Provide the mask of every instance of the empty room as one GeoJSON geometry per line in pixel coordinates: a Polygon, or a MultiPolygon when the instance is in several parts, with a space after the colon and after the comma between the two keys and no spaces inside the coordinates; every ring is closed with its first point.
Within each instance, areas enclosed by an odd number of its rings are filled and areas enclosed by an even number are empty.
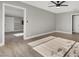
{"type": "Polygon", "coordinates": [[[4,26],[5,30],[5,44],[8,44],[8,42],[12,42],[10,41],[17,39],[15,40],[22,39],[23,39],[23,29],[24,31],[23,27],[23,23],[24,19],[23,21],[24,17],[23,14],[24,16],[24,10],[22,9],[16,8],[10,5],[5,4],[4,7],[4,15],[5,27],[4,26]],[[20,37],[19,38],[19,36],[20,36],[20,37]]]}
{"type": "Polygon", "coordinates": [[[79,1],[0,1],[0,57],[79,57],[79,10],[78,5],[79,7],[79,1]]]}

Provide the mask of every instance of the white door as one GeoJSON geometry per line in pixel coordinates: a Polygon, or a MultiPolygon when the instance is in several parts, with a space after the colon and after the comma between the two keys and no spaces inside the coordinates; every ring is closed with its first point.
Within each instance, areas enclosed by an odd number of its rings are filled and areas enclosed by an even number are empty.
{"type": "Polygon", "coordinates": [[[79,33],[79,15],[77,15],[73,17],[73,32],[79,33]]]}

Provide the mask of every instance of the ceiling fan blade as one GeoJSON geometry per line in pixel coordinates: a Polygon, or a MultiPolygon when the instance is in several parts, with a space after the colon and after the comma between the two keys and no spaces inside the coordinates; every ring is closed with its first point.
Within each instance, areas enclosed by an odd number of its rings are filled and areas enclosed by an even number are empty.
{"type": "Polygon", "coordinates": [[[55,4],[57,3],[53,1],[52,1],[51,2],[55,4]]]}
{"type": "Polygon", "coordinates": [[[54,7],[56,5],[50,5],[52,6],[47,6],[50,7],[54,7]]]}
{"type": "Polygon", "coordinates": [[[60,5],[63,6],[69,6],[67,5],[60,5]]]}
{"type": "Polygon", "coordinates": [[[64,3],[65,2],[67,1],[63,1],[59,3],[61,4],[60,5],[64,3]]]}

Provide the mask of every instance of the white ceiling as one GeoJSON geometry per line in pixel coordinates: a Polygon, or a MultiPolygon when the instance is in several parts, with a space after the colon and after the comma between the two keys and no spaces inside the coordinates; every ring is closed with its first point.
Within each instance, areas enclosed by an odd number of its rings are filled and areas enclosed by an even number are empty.
{"type": "Polygon", "coordinates": [[[78,11],[79,9],[79,1],[66,1],[64,4],[70,5],[68,6],[63,7],[59,8],[53,7],[47,7],[50,5],[54,5],[49,1],[25,1],[23,2],[33,6],[46,10],[54,13],[61,13],[73,11],[78,11]]]}

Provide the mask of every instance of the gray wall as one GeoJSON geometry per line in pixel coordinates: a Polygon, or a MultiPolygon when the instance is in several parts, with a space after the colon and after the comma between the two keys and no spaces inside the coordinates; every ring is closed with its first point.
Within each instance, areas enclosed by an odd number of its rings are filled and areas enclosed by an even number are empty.
{"type": "Polygon", "coordinates": [[[26,9],[26,13],[28,17],[26,20],[30,21],[26,24],[26,29],[27,33],[26,31],[26,36],[31,36],[43,33],[50,32],[55,30],[55,21],[54,23],[55,19],[53,18],[55,18],[53,13],[47,11],[34,7],[24,4],[20,2],[14,2],[16,1],[11,2],[13,1],[9,2],[8,1],[6,2],[0,2],[0,43],[2,43],[2,38],[3,40],[2,36],[3,37],[2,33],[3,34],[2,30],[3,31],[2,21],[3,23],[2,18],[2,3],[7,3],[12,4],[18,6],[25,7],[26,9]]]}
{"type": "Polygon", "coordinates": [[[5,32],[10,32],[14,31],[14,18],[13,17],[5,16],[5,32]]]}
{"type": "Polygon", "coordinates": [[[47,12],[37,8],[31,7],[29,7],[30,11],[29,9],[29,14],[27,15],[29,15],[27,19],[29,22],[30,30],[26,32],[31,32],[27,35],[32,35],[30,36],[35,35],[43,33],[50,32],[55,30],[55,21],[54,23],[55,19],[55,15],[51,13],[47,12]]]}
{"type": "Polygon", "coordinates": [[[56,17],[56,31],[67,32],[68,33],[72,33],[72,13],[60,13],[62,14],[57,14],[56,17]]]}
{"type": "Polygon", "coordinates": [[[24,11],[22,9],[18,9],[13,7],[7,6],[5,6],[5,13],[8,15],[20,17],[23,17],[24,15],[24,11]]]}
{"type": "Polygon", "coordinates": [[[5,32],[14,32],[19,31],[23,31],[23,27],[22,23],[23,17],[17,17],[13,16],[9,15],[11,16],[7,15],[5,17],[5,32]]]}

